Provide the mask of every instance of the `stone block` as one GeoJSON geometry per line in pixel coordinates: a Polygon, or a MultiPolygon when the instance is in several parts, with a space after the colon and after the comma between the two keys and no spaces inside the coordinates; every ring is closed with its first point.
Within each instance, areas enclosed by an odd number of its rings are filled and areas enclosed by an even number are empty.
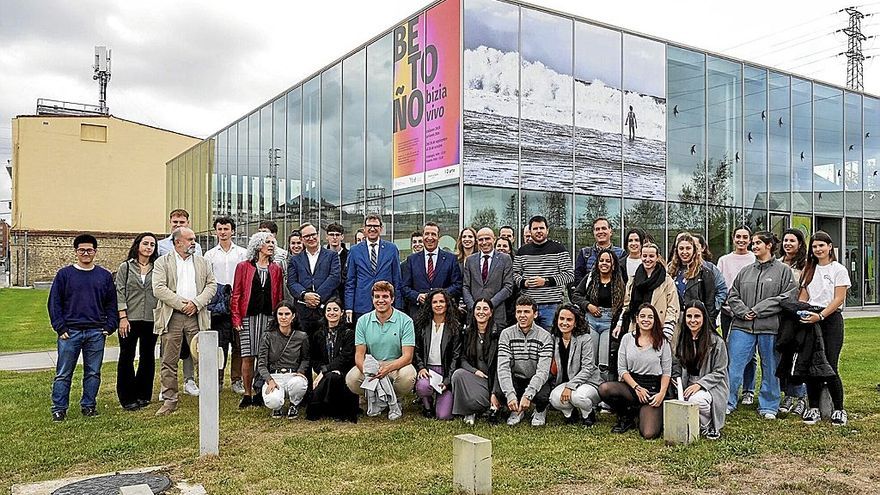
{"type": "Polygon", "coordinates": [[[198,332],[198,347],[209,350],[198,355],[199,376],[199,419],[200,441],[200,456],[219,454],[219,395],[218,372],[218,353],[212,351],[218,348],[218,332],[211,330],[198,332]]]}
{"type": "Polygon", "coordinates": [[[145,484],[139,484],[137,485],[133,485],[121,487],[119,491],[119,495],[153,495],[153,492],[149,485],[145,484]]]}
{"type": "Polygon", "coordinates": [[[678,400],[665,400],[663,406],[663,434],[666,445],[690,444],[698,439],[700,426],[699,408],[697,404],[678,400]]]}
{"type": "Polygon", "coordinates": [[[492,493],[492,448],[490,440],[471,434],[464,434],[453,437],[453,493],[471,495],[488,495],[492,493]]]}

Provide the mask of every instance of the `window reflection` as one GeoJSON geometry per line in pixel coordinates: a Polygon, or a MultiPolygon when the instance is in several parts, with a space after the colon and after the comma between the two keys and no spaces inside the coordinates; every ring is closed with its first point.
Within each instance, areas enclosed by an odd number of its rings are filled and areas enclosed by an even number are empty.
{"type": "Polygon", "coordinates": [[[770,209],[787,211],[791,205],[790,197],[791,179],[791,123],[790,100],[790,76],[771,72],[769,78],[769,109],[768,114],[769,140],[769,163],[770,209]]]}
{"type": "Polygon", "coordinates": [[[842,215],[843,211],[842,197],[843,181],[843,103],[842,92],[838,89],[816,84],[813,91],[814,150],[815,155],[813,169],[815,211],[830,214],[842,215]]]}
{"type": "Polygon", "coordinates": [[[667,190],[669,199],[693,203],[703,203],[706,197],[705,150],[705,55],[674,47],[668,47],[667,52],[668,74],[667,74],[669,98],[668,105],[673,110],[667,115],[668,129],[668,148],[669,152],[667,176],[667,190]]]}
{"type": "Polygon", "coordinates": [[[745,156],[744,179],[744,207],[766,209],[768,200],[767,195],[767,70],[753,67],[745,66],[744,71],[744,150],[745,156]]]}
{"type": "Polygon", "coordinates": [[[741,147],[742,137],[742,64],[714,57],[707,57],[707,97],[708,101],[707,114],[708,120],[707,124],[708,136],[707,148],[708,160],[708,203],[715,205],[739,205],[742,201],[741,179],[742,155],[741,147]]]}

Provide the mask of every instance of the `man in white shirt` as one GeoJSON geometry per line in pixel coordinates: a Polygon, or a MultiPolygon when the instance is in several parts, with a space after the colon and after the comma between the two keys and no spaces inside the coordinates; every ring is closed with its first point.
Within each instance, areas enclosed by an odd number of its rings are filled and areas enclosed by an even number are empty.
{"type": "Polygon", "coordinates": [[[164,348],[160,374],[161,389],[164,402],[156,414],[160,416],[169,414],[178,408],[178,379],[177,366],[181,347],[184,342],[191,342],[193,337],[200,331],[210,329],[210,313],[207,308],[216,291],[216,283],[211,265],[202,257],[194,255],[196,243],[193,231],[183,226],[173,232],[174,250],[155,261],[152,279],[153,293],[158,300],[153,332],[159,335],[164,348]]]}
{"type": "Polygon", "coordinates": [[[229,302],[236,266],[247,259],[247,250],[232,241],[236,229],[235,221],[227,216],[222,216],[215,219],[214,228],[218,244],[206,252],[204,257],[211,264],[217,283],[217,294],[214,300],[219,303],[212,308],[211,329],[218,331],[219,343],[224,355],[223,369],[220,374],[221,389],[230,347],[231,347],[231,369],[230,374],[232,390],[241,396],[244,392],[241,376],[241,366],[240,343],[238,339],[238,332],[233,331],[229,306],[229,302]]]}

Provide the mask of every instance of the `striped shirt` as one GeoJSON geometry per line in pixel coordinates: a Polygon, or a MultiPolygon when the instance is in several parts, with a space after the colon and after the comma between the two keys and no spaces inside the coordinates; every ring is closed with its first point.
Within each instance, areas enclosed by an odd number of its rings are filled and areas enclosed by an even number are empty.
{"type": "Polygon", "coordinates": [[[550,367],[554,351],[553,346],[553,339],[550,333],[534,323],[528,333],[524,333],[517,325],[510,326],[501,332],[498,343],[497,366],[497,377],[500,387],[506,398],[507,402],[514,400],[519,400],[514,389],[513,377],[524,378],[532,377],[523,395],[532,400],[544,384],[549,379],[550,367]]]}
{"type": "Polygon", "coordinates": [[[538,304],[557,304],[563,302],[563,289],[574,281],[574,276],[571,257],[562,244],[551,239],[541,244],[530,243],[521,247],[518,251],[513,263],[514,281],[521,290],[521,294],[529,296],[538,304]],[[532,277],[543,277],[546,281],[544,287],[525,288],[525,280],[532,277]]]}

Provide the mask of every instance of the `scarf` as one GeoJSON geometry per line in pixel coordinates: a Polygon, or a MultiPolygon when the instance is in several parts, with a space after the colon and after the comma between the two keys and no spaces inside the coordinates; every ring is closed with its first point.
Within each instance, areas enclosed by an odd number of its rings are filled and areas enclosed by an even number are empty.
{"type": "Polygon", "coordinates": [[[633,281],[633,285],[629,308],[626,315],[624,315],[623,330],[627,330],[632,320],[632,315],[636,313],[641,305],[646,302],[650,302],[652,297],[653,291],[659,287],[665,280],[667,273],[665,267],[658,262],[649,278],[644,267],[640,265],[637,269],[633,281]]]}

